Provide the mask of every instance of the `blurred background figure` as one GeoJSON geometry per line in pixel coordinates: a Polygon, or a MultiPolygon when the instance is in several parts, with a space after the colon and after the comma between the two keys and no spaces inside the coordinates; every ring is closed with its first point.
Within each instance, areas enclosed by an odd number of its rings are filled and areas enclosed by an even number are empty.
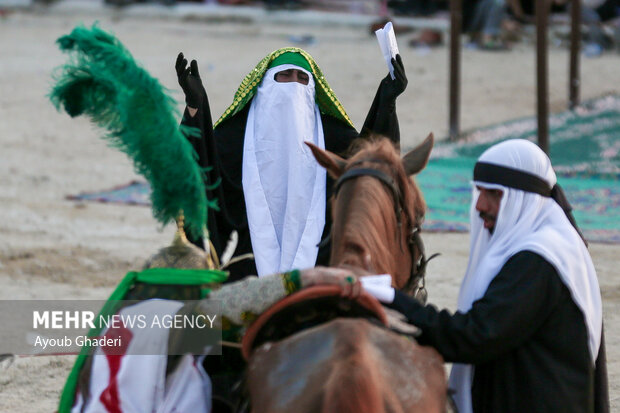
{"type": "Polygon", "coordinates": [[[582,6],[582,23],[587,26],[587,31],[585,37],[584,54],[591,57],[600,55],[603,51],[614,49],[620,53],[620,0],[606,0],[602,1],[586,1],[582,6]]]}
{"type": "Polygon", "coordinates": [[[463,6],[463,32],[469,35],[470,41],[469,46],[486,50],[507,50],[508,46],[502,36],[502,25],[507,17],[507,7],[506,0],[465,0],[463,6]]]}
{"type": "MultiPolygon", "coordinates": [[[[510,14],[514,19],[523,24],[534,24],[535,20],[535,4],[534,0],[507,0],[510,14]]],[[[550,13],[563,13],[567,11],[568,0],[551,0],[550,13]]]]}
{"type": "Polygon", "coordinates": [[[415,16],[429,16],[443,10],[448,10],[448,1],[444,0],[389,0],[387,3],[388,8],[396,15],[415,16]]]}

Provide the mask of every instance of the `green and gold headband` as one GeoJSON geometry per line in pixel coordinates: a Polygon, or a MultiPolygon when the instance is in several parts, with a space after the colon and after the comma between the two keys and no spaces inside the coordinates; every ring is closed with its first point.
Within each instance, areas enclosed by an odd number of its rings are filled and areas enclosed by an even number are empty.
{"type": "Polygon", "coordinates": [[[338,100],[334,92],[325,79],[320,69],[311,56],[305,51],[299,48],[293,47],[285,47],[277,50],[271,53],[260,61],[257,65],[244,79],[235,94],[233,103],[229,106],[215,124],[214,127],[216,127],[225,120],[233,116],[245,107],[255,94],[256,90],[267,70],[271,67],[286,63],[294,64],[311,71],[315,79],[316,89],[316,101],[319,107],[321,113],[334,117],[344,122],[353,127],[353,123],[348,116],[342,105],[338,100]]]}

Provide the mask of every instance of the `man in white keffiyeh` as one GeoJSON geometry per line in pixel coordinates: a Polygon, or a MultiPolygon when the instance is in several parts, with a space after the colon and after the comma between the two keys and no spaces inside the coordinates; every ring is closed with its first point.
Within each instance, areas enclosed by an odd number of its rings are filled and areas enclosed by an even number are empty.
{"type": "Polygon", "coordinates": [[[454,362],[449,384],[460,412],[609,412],[600,291],[595,270],[585,242],[576,225],[547,155],[534,144],[525,140],[509,140],[493,146],[480,156],[474,170],[469,263],[460,289],[457,312],[438,311],[432,306],[423,306],[397,290],[390,305],[407,316],[410,322],[423,330],[418,342],[436,348],[448,362],[454,362]]]}

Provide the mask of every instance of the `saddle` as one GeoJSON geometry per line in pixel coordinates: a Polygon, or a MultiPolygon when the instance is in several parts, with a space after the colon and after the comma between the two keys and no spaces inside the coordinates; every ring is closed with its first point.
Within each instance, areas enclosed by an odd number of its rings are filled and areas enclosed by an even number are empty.
{"type": "Polygon", "coordinates": [[[278,341],[304,330],[330,321],[337,318],[362,318],[387,327],[387,316],[381,304],[375,298],[363,292],[354,300],[341,296],[342,288],[335,285],[321,285],[304,289],[281,300],[262,313],[250,326],[246,331],[242,340],[242,354],[245,360],[248,361],[254,349],[267,342],[278,341]]]}

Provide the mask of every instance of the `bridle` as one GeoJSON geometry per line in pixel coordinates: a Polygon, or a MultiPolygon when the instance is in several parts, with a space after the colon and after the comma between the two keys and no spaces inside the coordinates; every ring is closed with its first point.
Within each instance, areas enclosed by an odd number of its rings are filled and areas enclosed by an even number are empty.
{"type": "MultiPolygon", "coordinates": [[[[439,254],[434,254],[426,260],[425,253],[425,249],[420,234],[421,230],[420,223],[422,217],[415,217],[407,216],[407,221],[411,223],[411,229],[407,237],[407,243],[412,260],[412,264],[409,277],[402,291],[424,303],[426,302],[427,294],[425,286],[425,275],[427,263],[439,254]],[[418,255],[417,261],[415,258],[417,249],[418,255]]],[[[402,228],[402,221],[401,217],[404,211],[408,211],[405,204],[403,195],[394,178],[386,173],[377,169],[362,167],[355,167],[363,163],[371,162],[378,163],[386,163],[381,161],[364,159],[352,164],[352,168],[349,169],[338,178],[334,185],[334,198],[336,198],[340,189],[345,182],[364,176],[370,176],[380,181],[389,191],[393,199],[394,211],[398,226],[398,232],[397,236],[400,241],[400,232],[402,228]]]]}

